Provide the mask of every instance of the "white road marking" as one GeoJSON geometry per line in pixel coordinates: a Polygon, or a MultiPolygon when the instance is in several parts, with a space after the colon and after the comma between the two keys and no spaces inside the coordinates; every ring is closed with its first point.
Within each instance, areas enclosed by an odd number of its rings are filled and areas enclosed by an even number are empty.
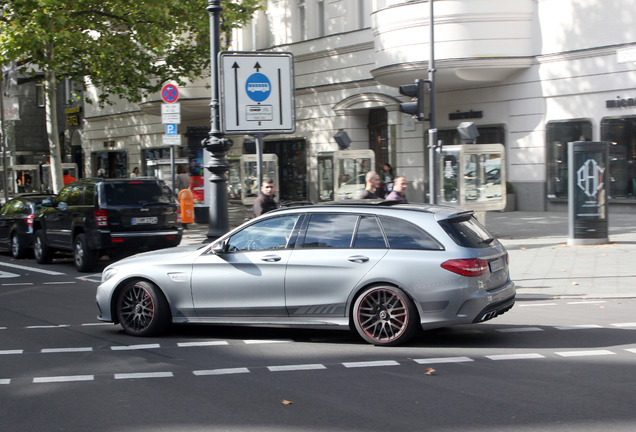
{"type": "Polygon", "coordinates": [[[572,357],[591,356],[614,355],[616,354],[612,351],[606,350],[585,350],[581,351],[577,351],[559,352],[554,353],[563,357],[572,357]]]}
{"type": "Polygon", "coordinates": [[[364,362],[348,362],[342,363],[344,367],[349,368],[375,367],[388,366],[399,366],[399,363],[396,361],[368,361],[364,362]]]}
{"type": "Polygon", "coordinates": [[[33,283],[3,283],[2,286],[32,286],[35,284],[33,283]]]}
{"type": "Polygon", "coordinates": [[[63,285],[74,284],[77,282],[73,281],[59,281],[57,282],[44,282],[43,285],[63,285]]]}
{"type": "Polygon", "coordinates": [[[575,302],[568,302],[566,303],[572,305],[583,304],[597,304],[606,303],[606,301],[579,301],[575,302]]]}
{"type": "Polygon", "coordinates": [[[0,271],[0,278],[13,278],[20,277],[20,275],[18,274],[8,272],[0,271]]]}
{"type": "Polygon", "coordinates": [[[211,346],[228,345],[228,341],[203,341],[201,342],[188,342],[178,343],[177,346],[180,347],[198,347],[211,346]]]}
{"type": "Polygon", "coordinates": [[[84,323],[80,325],[82,326],[108,326],[113,325],[112,323],[102,322],[99,322],[95,323],[84,323]]]}
{"type": "Polygon", "coordinates": [[[160,344],[139,344],[139,345],[117,346],[111,346],[111,350],[116,351],[133,350],[154,349],[160,348],[160,344]]]}
{"type": "Polygon", "coordinates": [[[419,364],[432,364],[449,363],[470,362],[475,361],[468,357],[446,357],[444,358],[438,358],[418,359],[414,359],[415,362],[419,364]]]}
{"type": "Polygon", "coordinates": [[[23,270],[51,275],[66,275],[65,273],[57,272],[49,270],[42,269],[34,267],[26,266],[15,264],[0,262],[0,265],[23,270]]]}
{"type": "Polygon", "coordinates": [[[531,359],[546,358],[542,355],[537,353],[527,353],[523,354],[509,354],[495,355],[487,356],[485,357],[496,361],[503,360],[512,360],[531,359]]]}
{"type": "Polygon", "coordinates": [[[134,379],[157,378],[163,378],[172,377],[175,375],[171,372],[152,372],[148,373],[129,373],[115,374],[113,378],[117,380],[126,379],[134,379]]]}
{"type": "Polygon", "coordinates": [[[244,340],[242,341],[246,344],[264,344],[283,343],[287,343],[294,342],[291,340],[244,340]]]}
{"type": "Polygon", "coordinates": [[[11,383],[11,379],[0,379],[0,385],[7,385],[11,383]]]}
{"type": "Polygon", "coordinates": [[[94,380],[94,375],[78,375],[74,376],[64,376],[42,377],[37,377],[33,379],[33,383],[50,383],[71,382],[86,381],[90,381],[94,380]]]}
{"type": "Polygon", "coordinates": [[[634,353],[636,354],[636,349],[631,349],[632,348],[628,349],[624,349],[629,352],[634,353]]]}
{"type": "Polygon", "coordinates": [[[535,304],[520,304],[516,303],[515,306],[518,307],[532,307],[551,306],[556,306],[559,304],[555,303],[551,303],[535,304]]]}
{"type": "Polygon", "coordinates": [[[250,373],[249,369],[244,367],[240,368],[226,368],[222,369],[204,370],[193,371],[193,374],[197,376],[216,375],[224,375],[233,374],[250,373]]]}
{"type": "Polygon", "coordinates": [[[497,332],[506,333],[530,332],[539,332],[544,331],[543,329],[536,327],[521,327],[519,328],[512,328],[500,329],[496,329],[497,332]]]}
{"type": "Polygon", "coordinates": [[[20,349],[16,349],[12,350],[0,350],[0,355],[8,355],[19,354],[23,354],[24,350],[20,349]]]}
{"type": "Polygon", "coordinates": [[[603,327],[599,325],[590,324],[588,325],[581,325],[561,326],[555,326],[554,328],[558,329],[559,330],[573,330],[588,329],[592,329],[603,328],[603,327]]]}
{"type": "Polygon", "coordinates": [[[46,329],[63,328],[70,327],[70,325],[69,325],[63,324],[65,325],[44,325],[30,326],[24,327],[27,329],[46,329]]]}
{"type": "Polygon", "coordinates": [[[94,348],[90,347],[78,347],[76,348],[53,348],[43,349],[42,348],[41,353],[65,353],[86,352],[92,352],[94,348]]]}
{"type": "Polygon", "coordinates": [[[270,366],[266,367],[272,372],[288,371],[311,370],[317,370],[326,369],[325,365],[319,364],[300,364],[298,365],[274,366],[270,366]]]}
{"type": "Polygon", "coordinates": [[[636,327],[636,322],[633,322],[629,323],[619,323],[611,324],[612,326],[621,328],[628,327],[636,327]]]}

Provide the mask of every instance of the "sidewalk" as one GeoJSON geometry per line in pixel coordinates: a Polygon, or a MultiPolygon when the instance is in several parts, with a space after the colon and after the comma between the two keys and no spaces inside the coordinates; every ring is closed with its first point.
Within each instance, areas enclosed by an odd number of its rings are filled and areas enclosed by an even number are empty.
{"type": "MultiPolygon", "coordinates": [[[[487,212],[486,217],[486,226],[505,246],[509,252],[511,278],[516,283],[519,296],[525,298],[551,298],[558,297],[589,298],[636,297],[636,217],[628,214],[609,214],[609,244],[590,246],[567,246],[568,232],[568,212],[487,212]]],[[[199,244],[207,240],[208,225],[191,224],[184,234],[181,245],[199,244]]],[[[242,205],[230,203],[229,216],[230,227],[234,228],[244,222],[247,214],[242,205]]]]}

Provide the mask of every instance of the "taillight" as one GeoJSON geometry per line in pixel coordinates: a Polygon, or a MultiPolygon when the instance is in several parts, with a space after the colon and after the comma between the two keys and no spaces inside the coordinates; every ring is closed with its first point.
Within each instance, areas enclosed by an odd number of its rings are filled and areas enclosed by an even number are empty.
{"type": "Polygon", "coordinates": [[[108,225],[108,214],[107,210],[101,209],[103,210],[94,210],[94,214],[97,226],[100,227],[107,227],[108,225]]]}
{"type": "Polygon", "coordinates": [[[33,227],[33,223],[35,216],[34,214],[29,214],[26,219],[26,223],[28,227],[33,227]]]}
{"type": "Polygon", "coordinates": [[[176,215],[177,213],[176,219],[176,223],[182,223],[182,216],[180,206],[177,206],[176,215]]]}
{"type": "Polygon", "coordinates": [[[488,265],[486,261],[478,258],[474,258],[472,259],[456,259],[448,260],[441,264],[441,267],[447,270],[460,275],[470,277],[484,275],[488,270],[488,265]]]}

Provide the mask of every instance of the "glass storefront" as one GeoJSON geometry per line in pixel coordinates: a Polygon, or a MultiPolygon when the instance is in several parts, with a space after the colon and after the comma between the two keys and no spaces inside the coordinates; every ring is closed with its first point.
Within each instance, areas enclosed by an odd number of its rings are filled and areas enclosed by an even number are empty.
{"type": "Polygon", "coordinates": [[[549,122],[547,126],[546,136],[547,144],[547,190],[548,198],[567,198],[568,194],[568,142],[581,141],[592,141],[592,123],[588,120],[573,120],[571,121],[561,121],[549,122]]]}
{"type": "Polygon", "coordinates": [[[609,149],[609,195],[610,199],[636,199],[636,116],[632,117],[614,118],[606,118],[601,121],[601,140],[611,142],[609,149]]]}

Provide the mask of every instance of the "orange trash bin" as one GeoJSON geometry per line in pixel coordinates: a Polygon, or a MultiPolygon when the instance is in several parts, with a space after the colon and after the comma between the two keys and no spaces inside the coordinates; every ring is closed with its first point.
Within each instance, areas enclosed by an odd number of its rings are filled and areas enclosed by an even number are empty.
{"type": "Polygon", "coordinates": [[[182,221],[183,224],[194,223],[194,204],[193,195],[190,189],[183,189],[178,193],[178,198],[180,205],[182,221]]]}

